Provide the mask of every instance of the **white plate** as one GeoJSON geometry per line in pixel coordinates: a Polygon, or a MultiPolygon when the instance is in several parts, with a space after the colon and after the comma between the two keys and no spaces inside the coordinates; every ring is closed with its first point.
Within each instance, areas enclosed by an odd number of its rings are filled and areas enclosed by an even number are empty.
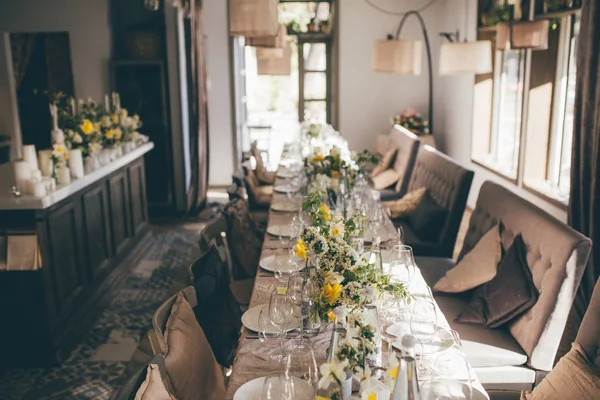
{"type": "Polygon", "coordinates": [[[247,382],[238,388],[234,395],[233,400],[260,400],[262,395],[262,388],[264,384],[265,377],[260,377],[247,382]]]}
{"type": "Polygon", "coordinates": [[[281,170],[277,172],[276,176],[279,178],[283,179],[287,179],[294,178],[297,174],[294,173],[288,170],[281,170]]]}
{"type": "MultiPolygon", "coordinates": [[[[252,331],[257,332],[260,330],[258,322],[259,317],[260,313],[263,309],[268,307],[268,304],[261,304],[263,305],[256,306],[249,309],[243,314],[241,319],[243,326],[252,331]]],[[[274,334],[280,332],[276,326],[272,325],[268,327],[267,333],[272,333],[274,334]]],[[[290,331],[297,328],[299,324],[297,320],[287,331],[290,331]]]]}
{"type": "Polygon", "coordinates": [[[290,202],[275,202],[271,204],[271,209],[275,211],[282,212],[294,212],[298,211],[299,207],[290,202]]]}
{"type": "Polygon", "coordinates": [[[290,192],[293,192],[294,194],[297,190],[289,185],[278,185],[274,187],[274,191],[278,193],[288,194],[286,193],[290,192]]]}
{"type": "Polygon", "coordinates": [[[288,225],[272,225],[267,228],[267,233],[273,236],[280,237],[278,236],[285,237],[290,237],[291,235],[291,227],[288,225]]]}
{"type": "Polygon", "coordinates": [[[280,254],[278,255],[273,255],[262,258],[259,263],[260,267],[266,270],[271,272],[275,272],[279,271],[285,273],[292,273],[301,270],[304,266],[303,260],[299,257],[295,257],[295,261],[299,262],[296,265],[288,261],[288,254],[280,254]],[[278,264],[279,261],[282,264],[278,264]],[[279,260],[277,259],[279,256],[279,260]]]}
{"type": "MultiPolygon", "coordinates": [[[[423,345],[423,350],[426,355],[437,353],[447,350],[454,345],[454,339],[451,332],[442,327],[439,327],[437,332],[431,341],[423,345]]],[[[405,334],[410,333],[410,325],[409,321],[404,321],[387,327],[387,333],[401,338],[405,334]]],[[[401,351],[401,340],[398,340],[393,343],[393,347],[401,351]]],[[[421,346],[419,344],[415,349],[418,356],[421,352],[421,346]]]]}
{"type": "MultiPolygon", "coordinates": [[[[237,389],[232,400],[262,400],[262,393],[264,382],[266,377],[260,377],[247,382],[237,389]]],[[[314,388],[305,381],[293,376],[293,379],[296,392],[296,397],[301,398],[307,398],[314,397],[314,388]]]]}
{"type": "MultiPolygon", "coordinates": [[[[420,383],[421,389],[421,393],[425,394],[427,399],[452,400],[463,400],[468,398],[468,386],[466,382],[464,382],[453,380],[425,380],[420,383]]],[[[474,386],[472,389],[472,394],[471,398],[474,400],[487,400],[487,397],[474,386]]]]}

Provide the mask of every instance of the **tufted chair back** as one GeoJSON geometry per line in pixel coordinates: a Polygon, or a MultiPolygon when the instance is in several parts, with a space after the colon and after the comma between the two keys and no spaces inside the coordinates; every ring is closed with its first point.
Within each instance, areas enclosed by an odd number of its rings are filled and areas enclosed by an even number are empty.
{"type": "Polygon", "coordinates": [[[406,194],[417,155],[420,143],[419,138],[407,129],[399,125],[395,125],[391,130],[390,135],[391,146],[397,147],[397,151],[393,169],[399,174],[400,178],[396,184],[395,191],[399,193],[402,196],[406,194]]]}
{"type": "Polygon", "coordinates": [[[531,309],[509,324],[508,329],[529,357],[528,365],[535,369],[547,371],[551,370],[573,301],[589,256],[591,241],[587,238],[532,204],[496,183],[486,181],[481,187],[475,210],[472,215],[459,259],[470,250],[489,229],[498,223],[501,223],[501,236],[502,246],[506,250],[510,247],[515,236],[521,234],[527,247],[527,262],[531,270],[534,282],[540,294],[537,302],[531,309]]]}
{"type": "Polygon", "coordinates": [[[582,346],[591,362],[598,368],[600,368],[600,280],[597,280],[590,303],[580,326],[576,341],[582,346]]]}
{"type": "Polygon", "coordinates": [[[449,211],[440,233],[437,245],[440,249],[440,255],[452,257],[457,235],[464,212],[474,173],[444,154],[425,144],[419,148],[415,164],[408,188],[408,192],[425,186],[429,193],[438,205],[449,211]]]}

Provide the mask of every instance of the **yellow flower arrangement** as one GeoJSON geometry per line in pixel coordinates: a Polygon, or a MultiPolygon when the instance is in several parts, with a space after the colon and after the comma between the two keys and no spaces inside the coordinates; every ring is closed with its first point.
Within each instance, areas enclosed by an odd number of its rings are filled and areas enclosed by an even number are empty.
{"type": "Polygon", "coordinates": [[[120,128],[116,128],[115,130],[114,128],[115,138],[118,141],[120,141],[122,137],[122,130],[120,128]]]}
{"type": "Polygon", "coordinates": [[[338,283],[332,284],[329,283],[324,285],[322,291],[323,291],[323,295],[329,304],[331,305],[335,304],[335,303],[340,296],[341,295],[342,285],[338,283]]]}
{"type": "Polygon", "coordinates": [[[112,115],[111,118],[113,124],[118,124],[120,119],[119,116],[120,115],[116,113],[112,115]]]}
{"type": "Polygon", "coordinates": [[[333,322],[335,319],[335,315],[333,311],[329,311],[327,314],[328,320],[329,322],[333,322]]]}
{"type": "Polygon", "coordinates": [[[339,172],[334,170],[334,171],[331,172],[331,178],[336,179],[340,178],[339,177],[339,172]]]}
{"type": "Polygon", "coordinates": [[[324,160],[324,156],[321,154],[315,154],[313,157],[313,161],[316,162],[320,162],[324,160]]]}
{"type": "Polygon", "coordinates": [[[115,131],[112,129],[110,129],[106,131],[105,135],[107,139],[112,139],[115,135],[115,131]]]}
{"type": "Polygon", "coordinates": [[[307,251],[302,241],[302,240],[299,239],[295,246],[294,251],[295,249],[295,255],[305,260],[307,259],[307,251]]]}
{"type": "Polygon", "coordinates": [[[94,131],[94,124],[88,119],[84,119],[81,125],[80,126],[81,131],[85,134],[88,135],[92,134],[94,131]]]}
{"type": "Polygon", "coordinates": [[[321,216],[321,218],[325,220],[326,221],[330,221],[332,217],[331,216],[331,212],[325,203],[322,203],[319,209],[321,216]]]}

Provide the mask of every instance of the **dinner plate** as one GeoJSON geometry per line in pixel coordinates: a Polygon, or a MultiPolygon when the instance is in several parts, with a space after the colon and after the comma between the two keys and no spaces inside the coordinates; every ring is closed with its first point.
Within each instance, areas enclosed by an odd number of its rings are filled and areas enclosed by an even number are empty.
{"type": "Polygon", "coordinates": [[[272,203],[271,208],[273,210],[279,212],[295,212],[299,210],[298,206],[290,202],[287,202],[283,201],[281,202],[276,202],[272,203]]]}
{"type": "MultiPolygon", "coordinates": [[[[421,393],[424,394],[426,399],[445,400],[463,400],[469,398],[468,394],[469,394],[468,384],[465,382],[454,380],[424,380],[419,383],[420,385],[421,393]]],[[[471,400],[487,400],[487,397],[477,388],[473,386],[471,400]]]]}
{"type": "MultiPolygon", "coordinates": [[[[261,400],[263,387],[266,377],[260,377],[247,382],[238,388],[234,395],[233,400],[261,400]]],[[[295,393],[295,398],[314,398],[314,388],[307,382],[297,377],[292,377],[294,383],[295,393]]]]}
{"type": "Polygon", "coordinates": [[[291,227],[288,225],[272,225],[267,228],[267,233],[273,236],[280,237],[278,236],[285,237],[290,237],[291,235],[291,227]]]}
{"type": "MultiPolygon", "coordinates": [[[[259,327],[258,321],[260,313],[263,309],[268,307],[268,304],[264,304],[247,309],[242,316],[241,320],[243,325],[248,329],[255,332],[259,332],[260,328],[259,327]]],[[[274,325],[270,325],[266,331],[268,333],[275,334],[279,332],[278,328],[274,325]]],[[[297,320],[290,328],[285,331],[290,331],[297,328],[299,324],[297,320]]]]}
{"type": "MultiPolygon", "coordinates": [[[[438,353],[446,350],[452,347],[455,343],[452,333],[443,327],[438,327],[438,330],[434,337],[423,345],[423,350],[425,355],[438,353]]],[[[404,322],[397,323],[387,328],[387,333],[400,338],[404,335],[410,333],[410,321],[402,321],[404,322]]],[[[392,344],[395,349],[402,350],[401,340],[397,340],[392,344]]],[[[420,344],[415,350],[418,355],[422,353],[420,344]]]]}
{"type": "Polygon", "coordinates": [[[304,266],[303,260],[299,257],[294,257],[299,263],[294,264],[294,263],[289,262],[287,254],[280,254],[278,255],[273,255],[262,258],[259,263],[260,267],[268,271],[275,272],[279,271],[286,273],[292,273],[301,270],[304,266]]]}
{"type": "Polygon", "coordinates": [[[297,190],[291,186],[289,185],[278,185],[274,187],[274,191],[278,193],[281,193],[286,194],[289,192],[294,192],[294,194],[297,190]]]}
{"type": "Polygon", "coordinates": [[[276,175],[278,178],[285,179],[289,179],[294,178],[297,174],[291,171],[287,170],[279,170],[276,175]]]}

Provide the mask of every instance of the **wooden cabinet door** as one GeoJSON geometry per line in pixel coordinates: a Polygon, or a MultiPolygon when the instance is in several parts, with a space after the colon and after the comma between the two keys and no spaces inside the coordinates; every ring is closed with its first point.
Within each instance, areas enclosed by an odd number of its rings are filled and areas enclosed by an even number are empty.
{"type": "Polygon", "coordinates": [[[120,255],[123,250],[127,248],[131,236],[129,204],[129,189],[127,169],[124,168],[111,175],[108,181],[109,191],[111,230],[113,241],[113,249],[115,255],[120,255]]]}
{"type": "Polygon", "coordinates": [[[97,185],[92,189],[83,194],[82,199],[86,243],[87,245],[87,264],[91,277],[96,278],[110,263],[110,259],[112,255],[112,249],[110,227],[109,206],[106,185],[103,183],[97,185]]]}
{"type": "Polygon", "coordinates": [[[146,185],[145,184],[144,158],[140,158],[134,162],[129,166],[129,181],[130,187],[131,209],[132,232],[135,236],[144,228],[147,223],[146,185]]]}
{"type": "Polygon", "coordinates": [[[84,287],[89,278],[88,272],[85,266],[84,250],[85,246],[83,232],[83,221],[79,200],[76,196],[72,201],[66,203],[50,213],[47,218],[46,231],[48,244],[50,265],[44,267],[50,275],[50,283],[54,298],[56,314],[59,321],[71,314],[74,309],[78,307],[81,299],[85,293],[84,287]]]}

